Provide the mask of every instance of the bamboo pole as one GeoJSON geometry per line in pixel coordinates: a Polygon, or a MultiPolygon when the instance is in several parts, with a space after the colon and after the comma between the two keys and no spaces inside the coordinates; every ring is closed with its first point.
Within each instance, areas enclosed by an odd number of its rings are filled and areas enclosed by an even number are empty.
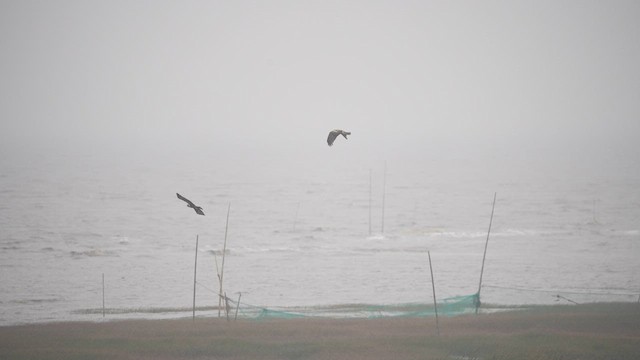
{"type": "Polygon", "coordinates": [[[214,261],[215,261],[217,276],[219,282],[220,280],[220,271],[219,266],[217,260],[217,256],[214,251],[214,261]]]}
{"type": "Polygon", "coordinates": [[[237,304],[235,313],[234,317],[234,321],[238,320],[237,319],[238,312],[240,304],[241,297],[241,293],[240,291],[237,304]]]}
{"type": "Polygon", "coordinates": [[[102,311],[103,319],[105,316],[105,282],[104,273],[102,273],[102,311]]]}
{"type": "Polygon", "coordinates": [[[477,315],[480,305],[480,295],[482,283],[484,267],[485,263],[486,255],[488,244],[490,232],[492,224],[492,221],[494,213],[496,199],[497,193],[494,193],[494,197],[493,202],[492,209],[487,237],[485,244],[484,252],[483,257],[480,276],[478,291],[476,295],[476,313],[477,315]]]}
{"type": "Polygon", "coordinates": [[[219,286],[220,284],[219,293],[219,304],[218,309],[219,311],[218,316],[221,317],[221,311],[223,291],[224,268],[226,249],[228,229],[230,209],[230,204],[229,202],[227,216],[226,220],[225,233],[223,249],[222,257],[222,261],[219,278],[219,286]]]}
{"type": "MultiPolygon", "coordinates": [[[[219,282],[219,284],[221,280],[220,271],[220,270],[217,259],[217,256],[214,251],[214,255],[213,253],[216,268],[217,276],[219,282]]],[[[220,295],[218,292],[218,297],[220,300],[220,295]]],[[[219,301],[219,305],[220,307],[220,303],[219,301]]]]}
{"type": "Polygon", "coordinates": [[[193,321],[195,321],[195,317],[196,299],[196,279],[197,269],[197,265],[198,245],[199,237],[197,234],[196,241],[195,253],[194,270],[194,280],[193,301],[193,321]]]}
{"type": "Polygon", "coordinates": [[[229,322],[230,321],[229,316],[230,308],[229,303],[229,299],[226,294],[226,292],[224,293],[225,303],[225,309],[227,322],[229,322]]]}
{"type": "Polygon", "coordinates": [[[369,173],[369,236],[373,235],[372,234],[372,171],[370,168],[369,173]]]}
{"type": "Polygon", "coordinates": [[[439,336],[440,334],[439,328],[439,324],[437,308],[437,304],[435,286],[434,278],[433,274],[431,258],[430,255],[430,251],[428,251],[429,264],[430,268],[432,287],[433,294],[434,308],[436,320],[437,335],[439,336]]]}
{"type": "Polygon", "coordinates": [[[384,234],[384,228],[385,212],[385,208],[386,188],[386,161],[384,164],[383,183],[383,188],[382,207],[381,226],[381,234],[384,234]]]}

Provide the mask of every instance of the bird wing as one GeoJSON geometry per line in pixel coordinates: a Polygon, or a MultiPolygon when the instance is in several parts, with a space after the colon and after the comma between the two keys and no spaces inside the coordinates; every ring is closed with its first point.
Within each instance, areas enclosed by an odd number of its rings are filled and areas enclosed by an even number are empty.
{"type": "Polygon", "coordinates": [[[195,208],[196,206],[192,203],[194,202],[192,202],[186,198],[182,196],[178,193],[176,193],[176,194],[178,198],[179,199],[184,201],[190,205],[190,206],[195,208]]]}
{"type": "Polygon", "coordinates": [[[195,210],[197,214],[201,215],[205,215],[201,207],[194,207],[194,211],[195,210]]]}
{"type": "Polygon", "coordinates": [[[336,138],[340,133],[340,131],[338,130],[334,130],[330,132],[327,139],[327,142],[329,146],[333,146],[332,145],[336,138]]]}

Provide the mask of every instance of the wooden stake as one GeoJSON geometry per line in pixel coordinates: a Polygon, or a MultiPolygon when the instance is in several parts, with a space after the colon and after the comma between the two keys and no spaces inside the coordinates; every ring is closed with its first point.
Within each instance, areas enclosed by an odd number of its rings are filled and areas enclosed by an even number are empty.
{"type": "Polygon", "coordinates": [[[216,267],[217,275],[218,280],[220,281],[220,271],[217,260],[217,256],[214,251],[214,259],[216,267]]]}
{"type": "Polygon", "coordinates": [[[229,298],[227,297],[227,293],[224,293],[224,308],[225,312],[227,315],[227,322],[229,322],[229,298]]]}
{"type": "MultiPolygon", "coordinates": [[[[215,265],[216,265],[217,278],[220,285],[221,278],[220,274],[220,270],[217,259],[217,256],[214,251],[213,257],[214,256],[215,265]]],[[[218,292],[219,303],[219,307],[220,305],[220,294],[218,292]]]]}
{"type": "Polygon", "coordinates": [[[219,283],[220,286],[219,291],[219,305],[218,307],[219,311],[218,315],[220,318],[221,314],[221,311],[223,291],[224,266],[225,261],[226,249],[228,229],[230,209],[230,202],[228,206],[228,211],[226,220],[225,233],[223,249],[221,269],[220,268],[219,283]]]}
{"type": "Polygon", "coordinates": [[[476,309],[476,314],[478,314],[478,312],[480,305],[480,295],[483,276],[483,272],[485,263],[486,255],[488,244],[490,232],[492,224],[492,220],[494,213],[496,199],[497,193],[494,193],[494,196],[490,221],[487,237],[485,244],[484,252],[483,257],[480,277],[478,291],[476,295],[477,296],[476,309]]]}
{"type": "Polygon", "coordinates": [[[381,234],[384,234],[384,228],[385,212],[385,208],[386,188],[386,161],[384,164],[383,184],[383,188],[382,207],[381,226],[381,234]]]}
{"type": "Polygon", "coordinates": [[[234,319],[235,322],[237,319],[238,312],[240,304],[241,297],[241,293],[240,291],[239,295],[236,309],[234,319]]]}
{"type": "Polygon", "coordinates": [[[370,168],[369,173],[369,236],[373,235],[372,234],[372,171],[370,168]]]}
{"type": "Polygon", "coordinates": [[[439,328],[439,324],[437,308],[437,304],[435,286],[434,277],[433,275],[432,264],[429,250],[428,252],[429,264],[430,268],[432,287],[433,294],[434,308],[436,320],[437,334],[439,337],[440,333],[439,328]]]}
{"type": "Polygon", "coordinates": [[[104,273],[102,273],[102,307],[103,319],[105,316],[105,280],[104,273]]]}
{"type": "Polygon", "coordinates": [[[196,299],[196,279],[197,269],[197,265],[198,245],[199,237],[197,234],[196,241],[195,253],[194,272],[194,280],[193,301],[193,321],[195,321],[195,317],[196,299]]]}

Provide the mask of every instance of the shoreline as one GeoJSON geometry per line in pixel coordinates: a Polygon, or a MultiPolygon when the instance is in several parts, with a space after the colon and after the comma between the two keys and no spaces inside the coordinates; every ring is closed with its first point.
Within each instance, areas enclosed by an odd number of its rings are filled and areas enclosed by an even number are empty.
{"type": "Polygon", "coordinates": [[[117,358],[192,359],[196,358],[235,359],[380,359],[507,358],[534,359],[568,358],[595,359],[599,358],[634,359],[640,351],[640,303],[595,303],[595,304],[538,306],[525,309],[487,314],[440,317],[438,336],[434,317],[400,317],[328,319],[324,318],[269,319],[228,321],[223,318],[188,318],[161,320],[111,320],[100,322],[65,322],[19,325],[0,327],[0,358],[22,359],[87,358],[117,358]]]}
{"type": "MultiPolygon", "coordinates": [[[[250,321],[257,320],[305,318],[334,320],[349,319],[406,318],[406,317],[427,318],[436,316],[432,303],[415,303],[383,304],[355,303],[326,305],[277,307],[260,307],[256,306],[242,307],[237,319],[250,321]]],[[[116,321],[171,320],[192,319],[192,308],[182,307],[142,307],[138,308],[104,308],[105,317],[102,308],[91,308],[72,311],[70,317],[8,322],[4,324],[0,323],[0,328],[16,326],[73,323],[85,322],[90,323],[100,323],[116,321]]],[[[526,310],[530,308],[553,306],[558,305],[536,304],[504,305],[491,304],[483,304],[479,311],[480,315],[494,313],[526,310]]],[[[443,302],[438,305],[438,315],[447,317],[464,315],[476,313],[470,304],[464,304],[460,307],[451,308],[451,304],[443,302]]],[[[196,319],[218,319],[218,306],[198,306],[196,310],[196,319]]],[[[230,319],[235,318],[235,308],[230,311],[230,319]]],[[[225,318],[224,309],[221,318],[225,318]]]]}

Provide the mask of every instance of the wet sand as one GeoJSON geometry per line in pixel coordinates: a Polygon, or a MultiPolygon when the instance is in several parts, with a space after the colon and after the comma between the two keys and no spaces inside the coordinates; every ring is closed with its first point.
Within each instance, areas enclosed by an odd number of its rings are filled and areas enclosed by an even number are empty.
{"type": "Polygon", "coordinates": [[[311,318],[280,320],[242,320],[228,322],[224,319],[206,318],[167,320],[123,320],[91,323],[85,322],[56,323],[0,327],[0,359],[273,359],[545,359],[637,359],[640,352],[640,304],[632,303],[596,304],[534,307],[524,310],[499,313],[439,318],[439,336],[434,318],[325,319],[311,318]]]}

